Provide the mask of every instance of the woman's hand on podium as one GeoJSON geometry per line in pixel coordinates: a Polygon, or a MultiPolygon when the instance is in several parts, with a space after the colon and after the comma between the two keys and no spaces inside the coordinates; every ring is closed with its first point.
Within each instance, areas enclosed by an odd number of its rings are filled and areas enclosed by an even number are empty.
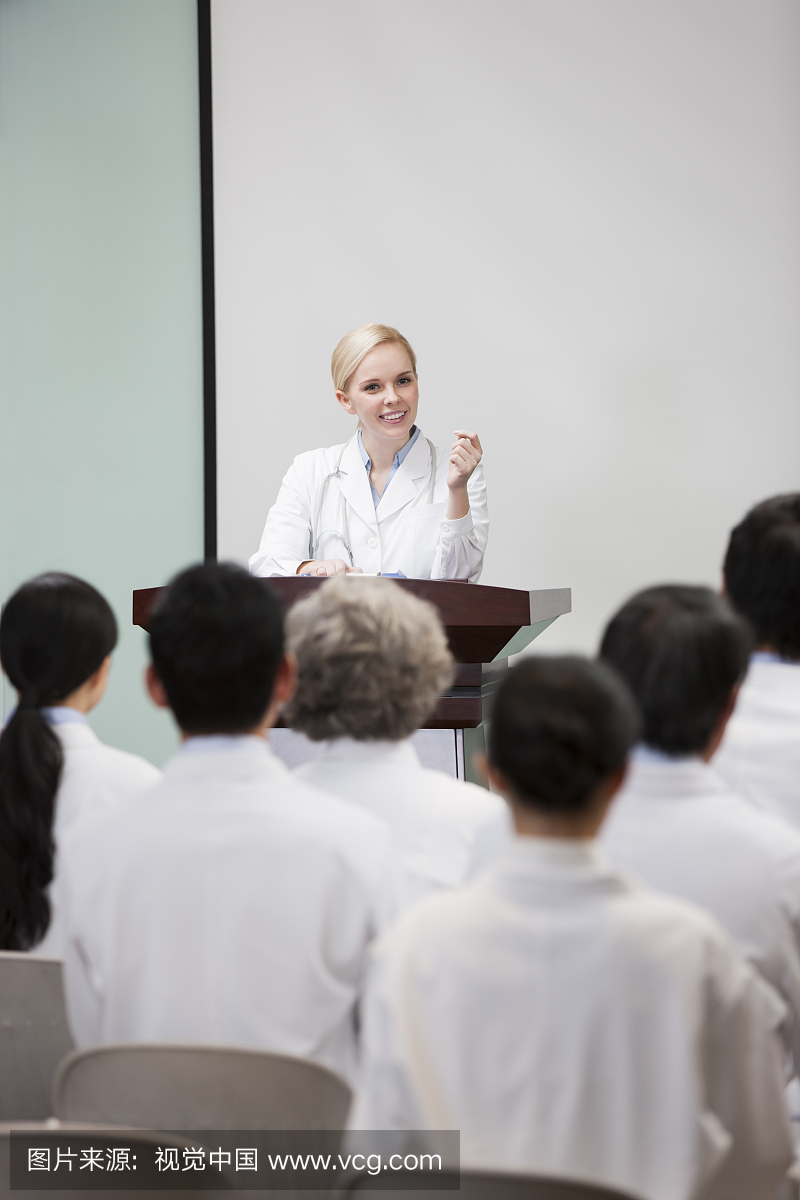
{"type": "Polygon", "coordinates": [[[330,560],[310,560],[303,563],[299,566],[296,572],[297,576],[313,576],[326,577],[338,574],[362,573],[362,569],[350,566],[344,560],[338,559],[330,560]]]}
{"type": "Polygon", "coordinates": [[[469,501],[467,489],[468,481],[482,458],[482,449],[478,435],[474,432],[462,430],[455,430],[457,440],[451,450],[447,480],[449,495],[446,518],[454,520],[466,516],[469,511],[469,501]]]}

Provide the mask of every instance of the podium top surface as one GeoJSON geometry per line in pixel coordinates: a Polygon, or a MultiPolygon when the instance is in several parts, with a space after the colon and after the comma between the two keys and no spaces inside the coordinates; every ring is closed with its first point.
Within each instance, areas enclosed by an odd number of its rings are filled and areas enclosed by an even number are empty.
{"type": "MultiPolygon", "coordinates": [[[[558,617],[571,611],[571,592],[569,588],[535,590],[529,591],[446,580],[393,579],[389,582],[433,604],[438,610],[448,635],[451,650],[458,663],[490,662],[521,650],[547,625],[558,617]]],[[[288,608],[324,583],[324,579],[290,576],[265,578],[263,582],[274,590],[288,608]]],[[[137,589],[133,593],[133,624],[146,628],[150,613],[162,588],[137,589]]],[[[359,576],[350,576],[353,588],[359,587],[359,576]]]]}

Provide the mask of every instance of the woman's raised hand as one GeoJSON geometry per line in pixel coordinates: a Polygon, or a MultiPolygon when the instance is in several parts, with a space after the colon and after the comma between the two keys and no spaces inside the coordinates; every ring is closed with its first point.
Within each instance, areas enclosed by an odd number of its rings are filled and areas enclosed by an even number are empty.
{"type": "Polygon", "coordinates": [[[330,560],[309,560],[300,565],[296,573],[300,576],[313,576],[326,577],[338,574],[361,573],[361,568],[354,568],[341,559],[334,559],[330,560]]]}
{"type": "Polygon", "coordinates": [[[482,458],[482,449],[478,435],[474,432],[463,430],[455,430],[457,441],[452,445],[447,482],[448,487],[451,491],[465,489],[469,479],[482,458]]]}
{"type": "Polygon", "coordinates": [[[482,448],[478,436],[475,432],[463,430],[455,430],[456,440],[451,449],[447,482],[450,495],[446,515],[447,519],[458,519],[467,515],[469,508],[467,485],[470,478],[482,457],[482,448]]]}

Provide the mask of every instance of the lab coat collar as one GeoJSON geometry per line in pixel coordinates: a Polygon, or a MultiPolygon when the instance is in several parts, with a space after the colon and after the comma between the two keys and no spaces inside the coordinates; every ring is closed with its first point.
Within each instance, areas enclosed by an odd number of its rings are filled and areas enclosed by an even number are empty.
{"type": "Polygon", "coordinates": [[[607,866],[603,850],[596,839],[547,838],[543,837],[516,836],[504,855],[504,868],[510,872],[536,870],[550,871],[575,870],[582,872],[592,872],[607,866]]]}
{"type": "Polygon", "coordinates": [[[756,653],[751,656],[747,675],[745,681],[745,688],[765,691],[782,695],[800,698],[800,663],[784,660],[771,655],[756,653]]]}
{"type": "Polygon", "coordinates": [[[425,436],[421,433],[403,461],[399,465],[390,485],[386,488],[376,512],[380,520],[392,515],[416,499],[420,490],[417,481],[427,478],[430,468],[431,453],[425,436]]]}
{"type": "Polygon", "coordinates": [[[87,722],[75,721],[68,721],[52,726],[53,731],[66,748],[97,746],[101,744],[100,739],[87,722]]]}
{"type": "Polygon", "coordinates": [[[424,434],[420,428],[420,435],[401,464],[399,470],[403,468],[412,480],[428,477],[431,457],[430,448],[424,434]]]}
{"type": "Polygon", "coordinates": [[[602,848],[596,839],[582,840],[517,836],[512,843],[486,872],[484,878],[487,885],[523,903],[528,899],[538,902],[550,896],[562,898],[571,891],[583,896],[588,889],[603,892],[627,890],[630,885],[609,865],[602,848]]]}
{"type": "Polygon", "coordinates": [[[415,749],[408,740],[394,741],[383,740],[361,741],[346,737],[326,741],[317,762],[327,764],[366,764],[382,766],[389,770],[395,767],[419,767],[419,759],[415,749]]]}
{"type": "Polygon", "coordinates": [[[249,736],[221,739],[214,747],[191,745],[192,739],[181,747],[164,767],[164,777],[169,781],[216,782],[221,779],[251,780],[261,778],[277,779],[288,776],[288,769],[272,752],[265,738],[249,736]]]}
{"type": "Polygon", "coordinates": [[[630,770],[623,790],[644,798],[675,800],[730,793],[729,789],[710,764],[704,762],[698,757],[671,758],[650,750],[646,747],[637,747],[632,754],[630,770]]]}
{"type": "MultiPolygon", "coordinates": [[[[378,526],[378,515],[375,508],[369,479],[362,460],[357,437],[353,436],[348,443],[343,453],[340,468],[342,474],[338,482],[342,492],[347,502],[364,522],[376,531],[378,526]]],[[[334,481],[330,481],[329,487],[333,486],[334,481]]],[[[393,488],[397,475],[391,484],[393,488]]],[[[400,475],[401,467],[396,474],[400,475]]]]}

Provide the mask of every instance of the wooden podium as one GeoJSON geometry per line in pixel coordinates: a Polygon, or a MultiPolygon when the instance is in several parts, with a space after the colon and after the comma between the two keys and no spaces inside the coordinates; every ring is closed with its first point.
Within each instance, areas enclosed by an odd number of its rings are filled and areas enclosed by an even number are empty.
{"type": "MultiPolygon", "coordinates": [[[[417,748],[423,759],[452,772],[459,778],[473,779],[472,755],[485,749],[485,731],[493,696],[508,665],[508,656],[520,652],[561,615],[571,612],[571,590],[567,588],[526,591],[454,581],[395,579],[388,581],[432,603],[438,610],[446,630],[450,647],[458,666],[453,686],[446,692],[422,728],[443,731],[441,735],[417,735],[417,748]]],[[[325,581],[309,577],[277,577],[264,580],[281,598],[287,609],[325,581]]],[[[161,587],[133,591],[133,623],[146,629],[150,612],[161,587]]],[[[352,586],[358,588],[359,576],[351,576],[352,586]]]]}

